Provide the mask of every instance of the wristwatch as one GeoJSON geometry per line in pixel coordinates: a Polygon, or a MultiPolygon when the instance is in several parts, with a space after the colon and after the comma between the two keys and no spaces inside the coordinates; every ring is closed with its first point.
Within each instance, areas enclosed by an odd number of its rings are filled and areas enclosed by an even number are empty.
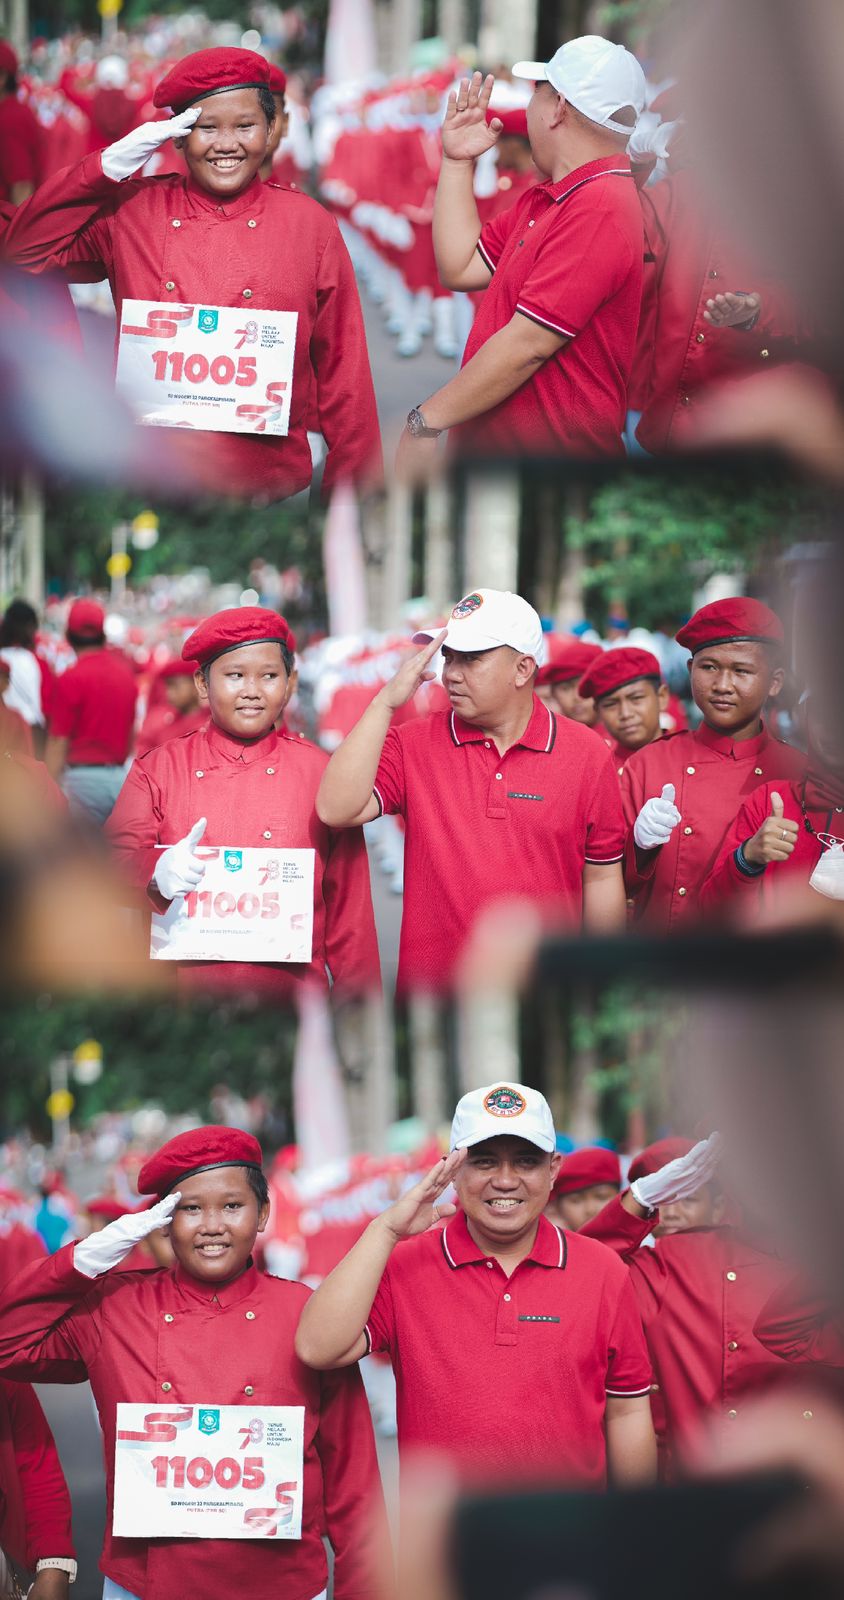
{"type": "Polygon", "coordinates": [[[36,1573],[45,1570],[59,1570],[67,1573],[71,1584],[75,1582],[77,1574],[77,1562],[71,1558],[53,1557],[39,1559],[36,1565],[36,1573]]]}
{"type": "Polygon", "coordinates": [[[443,430],[429,428],[420,409],[416,406],[408,414],[406,422],[407,430],[413,438],[438,438],[443,430]]]}

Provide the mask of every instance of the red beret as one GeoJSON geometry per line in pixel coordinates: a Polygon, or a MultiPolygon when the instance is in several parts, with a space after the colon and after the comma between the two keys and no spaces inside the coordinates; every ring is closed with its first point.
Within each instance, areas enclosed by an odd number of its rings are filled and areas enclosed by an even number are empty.
{"type": "Polygon", "coordinates": [[[183,659],[179,657],[173,657],[167,661],[159,668],[157,676],[163,680],[184,676],[192,676],[199,667],[199,663],[194,659],[183,659]]]}
{"type": "Polygon", "coordinates": [[[287,76],[283,69],[273,63],[269,63],[269,79],[268,86],[271,92],[275,95],[285,96],[287,83],[287,76]]]}
{"type": "Polygon", "coordinates": [[[73,602],[69,612],[65,632],[80,638],[98,639],[104,632],[105,612],[97,602],[89,599],[78,599],[73,602]]]}
{"type": "Polygon", "coordinates": [[[628,1173],[628,1181],[632,1183],[638,1179],[652,1174],[671,1161],[687,1154],[693,1147],[693,1141],[679,1136],[670,1136],[656,1142],[647,1147],[636,1156],[630,1166],[628,1173]]]}
{"type": "Polygon", "coordinates": [[[214,47],[195,52],[183,58],[161,79],[154,91],[153,104],[157,107],[169,107],[176,113],[213,94],[235,89],[270,87],[270,64],[264,57],[253,51],[239,48],[214,47]]]}
{"type": "Polygon", "coordinates": [[[262,1167],[262,1151],[258,1140],[245,1131],[232,1127],[211,1125],[197,1128],[179,1135],[168,1142],[144,1164],[138,1176],[138,1191],[140,1195],[153,1194],[162,1198],[174,1189],[185,1178],[195,1173],[228,1166],[262,1167]]]}
{"type": "Polygon", "coordinates": [[[528,139],[526,108],[522,107],[500,109],[490,106],[489,110],[490,118],[495,117],[502,123],[501,137],[516,136],[528,139]]]}
{"type": "Polygon", "coordinates": [[[538,670],[537,679],[539,685],[568,681],[574,678],[580,678],[589,669],[596,657],[604,653],[599,645],[585,643],[576,639],[564,639],[555,641],[549,652],[550,660],[538,670]]]}
{"type": "Polygon", "coordinates": [[[580,681],[579,692],[582,697],[598,699],[612,693],[623,686],[642,678],[661,678],[661,667],[656,655],[640,648],[625,646],[602,652],[580,681]]]}
{"type": "Polygon", "coordinates": [[[181,653],[183,662],[195,661],[201,666],[232,650],[244,645],[263,642],[278,642],[295,651],[295,639],[285,619],[275,611],[258,606],[244,606],[220,611],[205,619],[186,640],[181,653]]]}
{"type": "Polygon", "coordinates": [[[777,615],[761,601],[745,597],[731,597],[705,605],[676,634],[677,642],[694,653],[705,647],[740,641],[762,642],[782,645],[784,636],[782,623],[777,615]]]}
{"type": "Polygon", "coordinates": [[[616,1153],[603,1147],[596,1146],[582,1148],[564,1155],[560,1172],[554,1185],[553,1194],[559,1196],[574,1193],[597,1185],[611,1184],[620,1189],[621,1175],[619,1159],[616,1153]]]}
{"type": "Polygon", "coordinates": [[[91,1216],[103,1217],[110,1221],[117,1220],[134,1209],[130,1206],[123,1204],[113,1197],[99,1196],[88,1200],[83,1203],[83,1209],[91,1216]]]}
{"type": "Polygon", "coordinates": [[[17,55],[11,45],[5,40],[0,40],[0,70],[14,76],[18,69],[19,64],[17,55]]]}

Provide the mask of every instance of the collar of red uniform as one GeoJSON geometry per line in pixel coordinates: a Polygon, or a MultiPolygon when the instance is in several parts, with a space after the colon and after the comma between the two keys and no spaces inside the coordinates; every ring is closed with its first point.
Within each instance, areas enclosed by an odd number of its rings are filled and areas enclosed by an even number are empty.
{"type": "MultiPolygon", "coordinates": [[[[516,747],[523,746],[539,753],[549,753],[555,743],[557,727],[556,718],[547,705],[534,695],[531,717],[523,734],[516,743],[516,747]]],[[[486,742],[487,736],[483,730],[466,722],[453,711],[449,715],[450,732],[454,744],[459,746],[471,742],[486,742]]]]}
{"type": "Polygon", "coordinates": [[[703,723],[695,730],[693,737],[696,741],[718,753],[737,761],[754,759],[766,748],[771,740],[763,721],[760,734],[753,738],[738,741],[716,732],[703,723]]]}
{"type": "Polygon", "coordinates": [[[231,1283],[222,1285],[204,1282],[191,1275],[178,1262],[174,1269],[174,1281],[179,1291],[185,1296],[206,1304],[217,1303],[225,1309],[237,1304],[254,1292],[259,1280],[258,1272],[251,1257],[249,1263],[244,1272],[231,1283]]]}
{"type": "Polygon", "coordinates": [[[227,217],[234,217],[248,209],[255,213],[259,208],[263,210],[263,198],[264,184],[257,173],[246,189],[229,201],[224,201],[202,186],[189,173],[185,181],[186,192],[193,202],[210,212],[221,213],[227,217]]]}
{"type": "MultiPolygon", "coordinates": [[[[468,1229],[465,1213],[461,1209],[446,1225],[441,1234],[442,1249],[449,1264],[454,1269],[468,1264],[486,1261],[489,1257],[476,1243],[468,1229]]],[[[565,1269],[567,1262],[567,1245],[564,1233],[544,1217],[540,1216],[534,1245],[525,1259],[544,1267],[565,1269]]]]}
{"type": "Polygon", "coordinates": [[[558,203],[582,184],[607,175],[633,176],[629,157],[623,152],[614,155],[606,157],[587,163],[555,182],[548,181],[538,187],[546,192],[550,199],[558,203]]]}
{"type": "Polygon", "coordinates": [[[247,743],[231,736],[210,721],[206,731],[206,738],[213,754],[229,762],[239,762],[249,765],[279,754],[280,735],[273,729],[261,739],[252,743],[247,743]]]}

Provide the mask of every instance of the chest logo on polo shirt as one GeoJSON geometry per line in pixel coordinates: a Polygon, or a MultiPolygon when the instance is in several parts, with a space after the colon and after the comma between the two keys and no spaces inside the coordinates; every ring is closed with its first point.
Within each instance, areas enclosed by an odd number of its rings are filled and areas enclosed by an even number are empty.
{"type": "Polygon", "coordinates": [[[457,620],[463,619],[471,615],[483,605],[483,597],[477,593],[473,593],[463,598],[452,610],[452,619],[457,620]]]}
{"type": "Polygon", "coordinates": [[[540,794],[516,791],[507,791],[507,797],[516,799],[540,802],[544,800],[544,796],[540,794]]]}
{"type": "Polygon", "coordinates": [[[218,1409],[200,1409],[198,1417],[198,1425],[199,1431],[207,1435],[213,1434],[219,1431],[220,1425],[220,1413],[218,1409]]]}
{"type": "Polygon", "coordinates": [[[492,1115],[504,1117],[512,1117],[520,1115],[526,1108],[526,1102],[523,1096],[511,1087],[499,1086],[491,1090],[484,1099],[484,1109],[492,1115]]]}
{"type": "Polygon", "coordinates": [[[217,331],[219,319],[219,312],[215,309],[201,309],[198,313],[197,325],[200,332],[207,333],[213,333],[217,331]]]}
{"type": "Polygon", "coordinates": [[[240,850],[226,849],[224,852],[224,865],[226,870],[230,872],[238,872],[242,870],[243,864],[243,852],[240,850]]]}

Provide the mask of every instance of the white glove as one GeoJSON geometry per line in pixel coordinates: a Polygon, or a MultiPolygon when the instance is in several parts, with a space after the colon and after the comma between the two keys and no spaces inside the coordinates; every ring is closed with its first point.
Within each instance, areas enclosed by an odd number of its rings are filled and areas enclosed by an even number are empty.
{"type": "Polygon", "coordinates": [[[681,820],[681,814],[674,803],[675,797],[675,788],[673,784],[665,784],[660,797],[647,800],[637,816],[633,829],[634,842],[641,850],[650,850],[667,843],[673,830],[681,820]]]}
{"type": "Polygon", "coordinates": [[[187,835],[173,846],[163,851],[156,864],[152,879],[163,898],[170,901],[178,897],[185,897],[199,886],[205,874],[206,863],[194,854],[194,849],[204,834],[208,821],[203,817],[198,820],[187,835]]]}
{"type": "Polygon", "coordinates": [[[120,1264],[137,1243],[159,1228],[169,1223],[180,1196],[178,1191],[169,1195],[144,1212],[126,1214],[76,1245],[73,1254],[74,1268],[85,1276],[94,1279],[120,1264]]]}
{"type": "Polygon", "coordinates": [[[708,1183],[716,1170],[720,1158],[722,1141],[717,1131],[707,1139],[699,1142],[685,1155],[670,1162],[655,1172],[634,1181],[630,1187],[634,1199],[647,1210],[652,1209],[667,1201],[679,1200],[696,1193],[708,1183]]]}
{"type": "Polygon", "coordinates": [[[676,131],[682,124],[683,118],[671,121],[663,122],[652,128],[635,128],[627,144],[627,153],[633,161],[642,161],[652,156],[665,161],[671,156],[669,147],[676,131]]]}
{"type": "Polygon", "coordinates": [[[128,178],[143,166],[150,157],[168,140],[187,136],[200,114],[200,106],[193,106],[169,119],[147,122],[134,129],[124,137],[101,151],[103,173],[114,181],[121,181],[128,178]]]}

